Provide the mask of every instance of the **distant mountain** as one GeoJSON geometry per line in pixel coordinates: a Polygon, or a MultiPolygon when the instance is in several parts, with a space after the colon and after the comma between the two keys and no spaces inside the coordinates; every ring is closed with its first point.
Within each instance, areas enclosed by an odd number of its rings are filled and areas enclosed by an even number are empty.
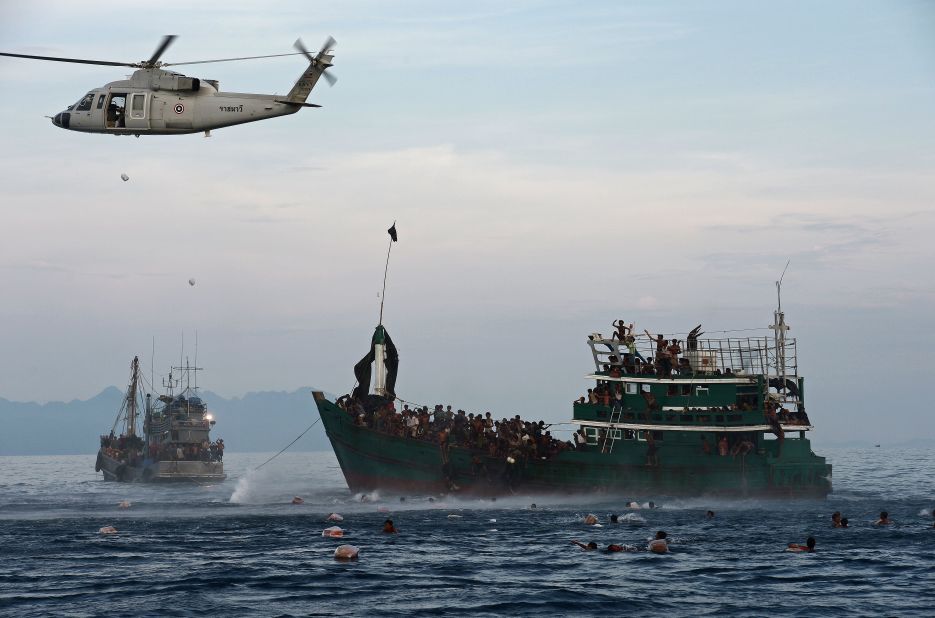
{"type": "MultiPolygon", "coordinates": [[[[96,453],[99,443],[99,435],[108,433],[112,427],[123,397],[123,391],[110,386],[91,399],[41,404],[30,402],[12,402],[0,397],[0,455],[75,454],[96,453]]],[[[306,429],[318,416],[309,387],[290,392],[263,392],[249,393],[243,397],[228,399],[209,391],[200,392],[217,422],[211,438],[222,437],[230,452],[261,452],[278,451],[306,429]]],[[[293,450],[313,451],[330,449],[329,445],[320,423],[293,446],[293,450]]]]}

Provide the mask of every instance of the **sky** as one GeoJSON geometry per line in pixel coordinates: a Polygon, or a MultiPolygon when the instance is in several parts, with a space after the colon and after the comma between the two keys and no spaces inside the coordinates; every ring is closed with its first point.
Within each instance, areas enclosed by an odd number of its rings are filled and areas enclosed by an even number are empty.
{"type": "MultiPolygon", "coordinates": [[[[378,315],[389,224],[400,230],[389,267],[384,321],[401,352],[398,394],[409,401],[565,421],[593,366],[585,337],[621,317],[653,332],[684,332],[699,322],[709,331],[766,327],[772,320],[776,280],[789,260],[782,300],[806,380],[807,407],[819,440],[893,442],[935,437],[927,390],[933,372],[925,350],[934,348],[935,232],[935,5],[927,2],[587,2],[537,1],[446,3],[424,1],[276,2],[61,2],[0,3],[0,51],[132,62],[147,58],[165,33],[180,35],[163,59],[172,62],[290,52],[299,35],[311,49],[334,35],[336,86],[318,85],[309,100],[324,107],[202,135],[136,138],[81,134],[57,129],[46,119],[129,69],[0,58],[0,366],[0,398],[43,401],[90,397],[109,385],[124,385],[134,354],[159,378],[184,354],[193,359],[196,331],[202,385],[226,396],[310,386],[341,394],[353,387],[352,365],[366,352],[378,315]]],[[[237,92],[286,93],[306,66],[300,56],[179,68],[237,92]]]]}

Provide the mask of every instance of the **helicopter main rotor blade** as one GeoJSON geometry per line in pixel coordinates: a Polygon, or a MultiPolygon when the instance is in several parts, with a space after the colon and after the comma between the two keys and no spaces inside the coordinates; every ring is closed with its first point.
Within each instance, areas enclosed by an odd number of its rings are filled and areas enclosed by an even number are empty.
{"type": "Polygon", "coordinates": [[[0,56],[15,57],[19,58],[34,59],[72,63],[111,66],[139,67],[139,63],[128,63],[70,58],[44,56],[8,53],[4,53],[0,52],[0,56]]]}
{"type": "Polygon", "coordinates": [[[294,52],[290,53],[246,57],[230,58],[210,60],[170,63],[163,64],[162,66],[173,66],[186,65],[210,63],[247,60],[277,57],[296,55],[302,55],[302,52],[294,52]]]}
{"type": "Polygon", "coordinates": [[[149,60],[143,64],[154,65],[166,50],[173,42],[177,37],[177,35],[165,35],[157,48],[149,60]]]}

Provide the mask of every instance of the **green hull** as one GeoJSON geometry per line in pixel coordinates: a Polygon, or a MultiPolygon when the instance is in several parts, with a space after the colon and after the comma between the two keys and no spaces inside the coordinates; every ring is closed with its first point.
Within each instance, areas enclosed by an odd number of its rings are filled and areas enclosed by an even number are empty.
{"type": "Polygon", "coordinates": [[[492,458],[482,452],[453,446],[445,454],[435,442],[394,436],[354,424],[353,418],[318,391],[315,398],[321,418],[349,487],[353,491],[383,490],[423,494],[445,492],[486,495],[554,493],[608,493],[632,496],[660,496],[723,495],[727,496],[824,497],[831,491],[831,465],[811,451],[810,442],[805,437],[771,440],[761,433],[756,439],[756,448],[746,455],[724,456],[705,454],[699,446],[699,433],[671,431],[659,447],[655,465],[647,465],[647,443],[639,440],[618,440],[609,454],[592,445],[581,451],[565,451],[550,459],[532,459],[511,464],[501,458],[492,458]]]}

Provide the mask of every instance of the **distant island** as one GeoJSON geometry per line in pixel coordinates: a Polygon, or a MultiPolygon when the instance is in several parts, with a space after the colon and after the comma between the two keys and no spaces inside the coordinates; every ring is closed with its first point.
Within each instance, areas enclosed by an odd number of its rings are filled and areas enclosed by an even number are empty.
{"type": "MultiPolygon", "coordinates": [[[[90,399],[48,403],[16,402],[0,398],[0,455],[48,455],[95,454],[99,446],[99,435],[110,432],[123,396],[123,391],[115,387],[109,387],[90,399]]],[[[310,393],[311,388],[301,388],[291,392],[266,391],[247,394],[239,398],[226,398],[203,389],[201,393],[218,422],[212,434],[224,439],[229,452],[260,452],[277,451],[297,436],[319,416],[310,393]]],[[[320,423],[293,446],[291,450],[314,451],[331,449],[320,423]]]]}

